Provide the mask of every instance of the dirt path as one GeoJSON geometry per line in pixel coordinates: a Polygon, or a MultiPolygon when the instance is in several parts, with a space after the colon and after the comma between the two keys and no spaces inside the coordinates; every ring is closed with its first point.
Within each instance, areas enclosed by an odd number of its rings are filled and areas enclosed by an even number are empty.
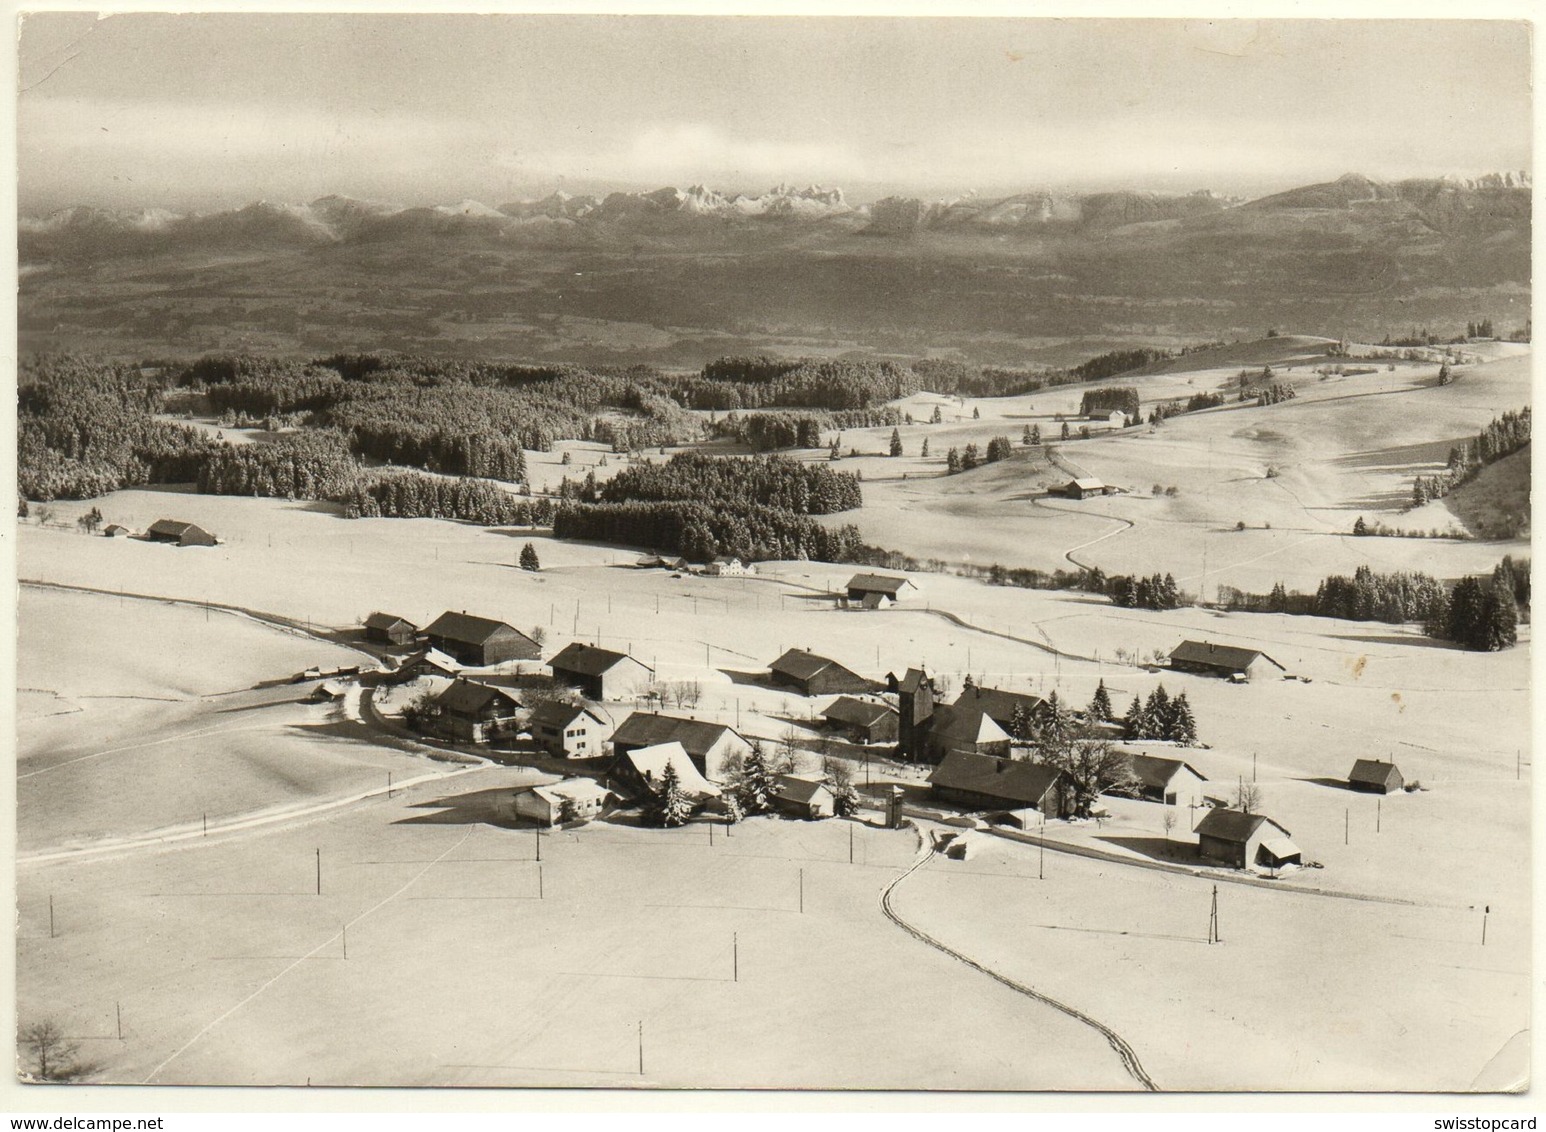
{"type": "Polygon", "coordinates": [[[1147,1091],[1159,1091],[1158,1087],[1143,1068],[1136,1054],[1128,1043],[1112,1029],[1078,1010],[1014,980],[973,960],[949,947],[901,918],[892,906],[891,897],[898,886],[930,860],[934,852],[933,847],[926,844],[912,866],[889,882],[880,894],[880,906],[887,918],[917,940],[984,974],[1015,991],[1065,1014],[1099,1032],[1120,1058],[1126,1071],[1147,1091]]]}

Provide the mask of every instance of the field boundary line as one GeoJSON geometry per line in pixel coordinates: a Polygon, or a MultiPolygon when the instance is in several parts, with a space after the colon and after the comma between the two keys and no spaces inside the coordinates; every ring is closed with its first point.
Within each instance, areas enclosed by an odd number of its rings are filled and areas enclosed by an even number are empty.
{"type": "Polygon", "coordinates": [[[356,924],[395,899],[414,885],[437,864],[461,847],[470,836],[474,827],[469,827],[463,836],[396,890],[346,923],[343,929],[333,934],[266,981],[256,989],[200,1029],[196,1034],[153,1069],[141,1083],[150,1084],[170,1063],[178,1058],[218,1025],[255,999],[306,961],[341,937],[346,927],[356,924]]]}
{"type": "Polygon", "coordinates": [[[1159,1088],[1143,1068],[1134,1050],[1116,1031],[1075,1008],[1008,977],[966,956],[905,921],[892,907],[891,898],[894,891],[902,881],[911,876],[931,859],[935,851],[932,845],[926,844],[912,865],[886,885],[880,896],[880,904],[883,912],[893,923],[921,942],[965,964],[1017,992],[1063,1013],[1099,1032],[1118,1055],[1126,1071],[1147,1091],[1158,1092],[1159,1088]]]}

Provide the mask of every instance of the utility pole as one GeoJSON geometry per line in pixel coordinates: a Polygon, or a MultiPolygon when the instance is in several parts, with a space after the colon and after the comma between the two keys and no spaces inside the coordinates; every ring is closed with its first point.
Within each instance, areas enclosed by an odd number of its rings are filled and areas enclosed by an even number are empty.
{"type": "Polygon", "coordinates": [[[203,832],[203,836],[207,836],[207,813],[205,813],[202,820],[203,832]]]}
{"type": "Polygon", "coordinates": [[[541,862],[541,826],[534,826],[536,848],[535,859],[537,862],[541,862]]]}
{"type": "Polygon", "coordinates": [[[342,956],[346,961],[348,957],[347,944],[347,926],[346,924],[341,928],[342,942],[342,956]]]}
{"type": "Polygon", "coordinates": [[[1484,947],[1486,943],[1487,923],[1488,917],[1490,914],[1490,904],[1484,907],[1484,913],[1482,925],[1481,943],[1484,947]]]}
{"type": "Polygon", "coordinates": [[[1219,930],[1218,907],[1218,890],[1215,883],[1212,888],[1212,894],[1208,940],[1209,945],[1222,942],[1219,930]]]}
{"type": "Polygon", "coordinates": [[[316,894],[320,897],[322,890],[321,870],[320,861],[320,847],[316,851],[316,894]]]}
{"type": "Polygon", "coordinates": [[[1377,811],[1376,832],[1379,833],[1381,829],[1381,821],[1382,799],[1377,798],[1377,811]]]}
{"type": "Polygon", "coordinates": [[[50,930],[49,934],[51,939],[56,937],[55,927],[54,904],[54,900],[52,894],[50,894],[49,901],[49,922],[50,930]]]}
{"type": "Polygon", "coordinates": [[[642,1034],[642,1019],[638,1023],[638,1072],[641,1077],[644,1075],[644,1048],[642,1034]]]}
{"type": "Polygon", "coordinates": [[[854,826],[850,822],[849,829],[849,863],[854,864],[854,826]]]}
{"type": "Polygon", "coordinates": [[[123,1037],[121,1008],[121,1003],[115,1003],[116,1017],[116,1030],[118,1040],[122,1041],[123,1037]]]}
{"type": "Polygon", "coordinates": [[[540,862],[537,869],[539,893],[539,900],[545,899],[543,871],[540,862]]]}
{"type": "Polygon", "coordinates": [[[1350,817],[1350,808],[1345,809],[1344,838],[1344,844],[1349,845],[1350,817]]]}
{"type": "Polygon", "coordinates": [[[803,915],[803,867],[799,871],[799,912],[803,915]]]}
{"type": "Polygon", "coordinates": [[[733,982],[738,982],[738,933],[733,933],[733,982]]]}
{"type": "Polygon", "coordinates": [[[1252,759],[1253,761],[1253,774],[1252,776],[1253,784],[1257,782],[1257,752],[1253,751],[1252,759]]]}

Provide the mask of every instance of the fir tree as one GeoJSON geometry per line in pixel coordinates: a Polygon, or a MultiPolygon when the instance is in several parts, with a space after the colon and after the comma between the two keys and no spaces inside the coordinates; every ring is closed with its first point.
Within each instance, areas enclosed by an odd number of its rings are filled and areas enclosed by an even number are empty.
{"type": "Polygon", "coordinates": [[[1129,740],[1138,740],[1144,737],[1144,715],[1143,706],[1139,696],[1135,694],[1128,710],[1123,719],[1124,733],[1125,738],[1129,740]]]}
{"type": "Polygon", "coordinates": [[[1022,437],[1022,442],[1023,446],[1031,446],[1033,443],[1031,425],[1026,425],[1023,430],[1022,437]]]}
{"type": "Polygon", "coordinates": [[[892,457],[899,457],[903,455],[903,446],[898,429],[894,427],[890,437],[889,448],[889,455],[892,457]]]}
{"type": "Polygon", "coordinates": [[[540,571],[540,563],[538,555],[533,544],[527,541],[519,554],[519,565],[522,570],[533,572],[540,571]]]}
{"type": "Polygon", "coordinates": [[[1485,651],[1497,651],[1517,644],[1518,609],[1512,589],[1501,582],[1495,582],[1487,595],[1484,611],[1484,631],[1480,636],[1485,651]]]}
{"type": "Polygon", "coordinates": [[[1170,706],[1170,719],[1168,733],[1166,737],[1180,745],[1189,747],[1197,745],[1198,739],[1196,724],[1184,691],[1175,697],[1170,706]]]}
{"type": "Polygon", "coordinates": [[[1092,720],[1101,721],[1107,721],[1111,719],[1113,710],[1108,691],[1102,678],[1089,706],[1088,713],[1092,720]]]}
{"type": "Polygon", "coordinates": [[[926,458],[929,456],[929,441],[927,437],[926,436],[922,442],[922,444],[920,455],[926,458]]]}
{"type": "Polygon", "coordinates": [[[933,409],[931,419],[931,423],[936,424],[942,423],[942,411],[940,406],[936,404],[933,409]]]}
{"type": "Polygon", "coordinates": [[[1062,440],[1068,440],[1070,436],[1070,427],[1067,421],[1064,421],[1061,427],[1061,432],[1060,436],[1062,440]]]}
{"type": "Polygon", "coordinates": [[[1031,431],[1031,444],[1038,447],[1042,441],[1041,431],[1038,425],[1033,425],[1031,431]]]}
{"type": "Polygon", "coordinates": [[[980,419],[980,408],[974,406],[973,411],[973,420],[980,419]]]}
{"type": "Polygon", "coordinates": [[[776,775],[768,763],[760,742],[754,741],[751,752],[744,758],[737,795],[743,812],[749,816],[767,813],[773,808],[773,798],[776,787],[776,775]]]}
{"type": "Polygon", "coordinates": [[[950,474],[955,474],[961,471],[961,459],[960,454],[957,448],[951,447],[947,454],[947,472],[950,474]]]}
{"type": "Polygon", "coordinates": [[[682,787],[679,776],[674,763],[668,761],[663,771],[660,789],[653,794],[647,808],[647,816],[652,824],[668,828],[684,825],[690,819],[693,807],[691,801],[682,787]]]}

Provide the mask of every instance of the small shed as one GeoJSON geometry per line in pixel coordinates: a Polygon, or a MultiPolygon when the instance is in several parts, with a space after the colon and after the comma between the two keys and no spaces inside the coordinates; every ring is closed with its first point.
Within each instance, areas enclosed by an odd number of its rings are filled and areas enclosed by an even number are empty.
{"type": "Polygon", "coordinates": [[[132,536],[133,532],[130,528],[121,524],[113,523],[108,525],[104,528],[103,535],[110,538],[132,536]]]}
{"type": "Polygon", "coordinates": [[[1393,762],[1363,759],[1357,759],[1348,777],[1349,787],[1356,791],[1383,794],[1400,792],[1405,787],[1405,781],[1401,772],[1393,762]]]}
{"type": "Polygon", "coordinates": [[[146,540],[181,546],[215,546],[218,542],[213,535],[192,523],[162,519],[152,523],[145,533],[146,540]]]}
{"type": "Polygon", "coordinates": [[[832,817],[835,812],[835,798],[830,788],[824,782],[786,773],[778,777],[772,796],[773,802],[780,811],[794,817],[810,820],[817,820],[832,817]]]}
{"type": "Polygon", "coordinates": [[[364,627],[367,640],[390,646],[404,646],[413,644],[417,633],[417,626],[403,618],[383,612],[373,612],[365,619],[364,627]]]}
{"type": "Polygon", "coordinates": [[[1300,850],[1292,843],[1290,831],[1271,819],[1261,815],[1225,809],[1211,809],[1197,827],[1200,857],[1244,870],[1256,866],[1275,867],[1300,863],[1300,850]]]}
{"type": "Polygon", "coordinates": [[[612,794],[606,787],[588,778],[570,778],[549,784],[525,788],[517,791],[513,798],[513,810],[517,818],[532,821],[541,826],[551,827],[565,820],[586,820],[599,814],[612,794]]]}

